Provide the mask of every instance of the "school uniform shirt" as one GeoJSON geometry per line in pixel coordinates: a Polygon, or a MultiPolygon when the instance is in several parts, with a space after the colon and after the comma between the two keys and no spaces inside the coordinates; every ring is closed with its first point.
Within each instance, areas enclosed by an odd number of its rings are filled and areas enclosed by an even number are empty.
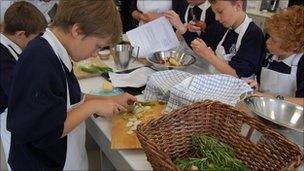
{"type": "Polygon", "coordinates": [[[193,14],[195,15],[196,20],[200,20],[205,22],[207,26],[212,23],[216,21],[215,19],[215,15],[213,11],[212,10],[210,3],[207,1],[204,2],[206,3],[203,3],[197,6],[188,5],[188,7],[187,7],[184,15],[181,19],[183,23],[189,23],[192,19],[193,21],[193,17],[191,13],[191,10],[193,10],[193,14]]]}
{"type": "MultiPolygon", "coordinates": [[[[271,70],[282,74],[291,74],[292,62],[291,60],[287,58],[284,60],[278,60],[277,56],[271,55],[268,57],[263,62],[263,67],[266,67],[271,70]]],[[[295,97],[304,97],[304,53],[297,64],[296,77],[296,88],[295,97]]],[[[281,88],[284,89],[284,87],[281,88]]]]}
{"type": "MultiPolygon", "coordinates": [[[[253,74],[257,74],[260,70],[263,59],[264,60],[266,53],[265,44],[265,40],[264,35],[261,29],[252,21],[245,32],[241,41],[241,44],[235,55],[231,59],[228,63],[236,72],[239,78],[244,77],[249,77],[253,75],[253,74]]],[[[236,44],[240,31],[243,26],[244,22],[234,30],[230,29],[228,33],[222,44],[225,50],[226,54],[230,54],[231,52],[236,50],[236,44]]]]}
{"type": "Polygon", "coordinates": [[[63,47],[55,52],[47,40],[41,37],[38,37],[31,41],[28,45],[18,60],[15,70],[11,93],[8,104],[8,116],[7,127],[12,136],[11,141],[11,145],[9,159],[9,164],[13,170],[37,170],[58,169],[62,170],[64,166],[66,158],[67,142],[67,136],[61,138],[63,131],[65,122],[67,115],[67,82],[68,84],[71,104],[77,103],[81,100],[80,88],[76,78],[72,70],[71,60],[66,58],[62,59],[60,54],[67,53],[63,47]]]}
{"type": "Polygon", "coordinates": [[[0,34],[0,85],[0,114],[7,108],[8,98],[8,97],[10,90],[12,78],[13,71],[17,60],[19,55],[21,54],[22,50],[21,48],[9,39],[4,35],[0,34]]]}
{"type": "Polygon", "coordinates": [[[220,23],[215,20],[215,15],[212,9],[210,4],[207,0],[206,2],[198,6],[190,6],[189,4],[184,15],[184,17],[182,17],[182,22],[187,23],[189,23],[193,18],[191,12],[191,8],[192,8],[196,18],[198,20],[204,21],[206,23],[206,27],[205,31],[199,34],[195,32],[191,32],[187,30],[183,35],[183,37],[188,45],[189,46],[194,39],[199,38],[200,38],[205,41],[207,45],[209,45],[212,49],[211,45],[212,45],[211,41],[214,41],[214,38],[208,39],[204,37],[209,36],[215,34],[217,38],[220,35],[224,35],[226,28],[223,27],[220,23]]]}

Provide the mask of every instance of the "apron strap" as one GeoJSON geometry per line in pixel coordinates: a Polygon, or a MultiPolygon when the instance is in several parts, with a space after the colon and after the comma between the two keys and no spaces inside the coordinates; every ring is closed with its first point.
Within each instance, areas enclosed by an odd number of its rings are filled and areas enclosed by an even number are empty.
{"type": "Polygon", "coordinates": [[[295,55],[295,56],[292,61],[291,66],[291,74],[294,75],[295,75],[297,71],[297,67],[299,62],[301,58],[302,56],[303,58],[303,53],[302,53],[295,55]]]}

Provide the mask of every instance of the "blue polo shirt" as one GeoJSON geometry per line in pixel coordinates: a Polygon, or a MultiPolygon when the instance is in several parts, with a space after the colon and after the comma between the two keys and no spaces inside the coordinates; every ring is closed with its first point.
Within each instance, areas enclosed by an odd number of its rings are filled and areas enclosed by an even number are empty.
{"type": "Polygon", "coordinates": [[[29,43],[26,49],[24,50],[17,63],[12,84],[12,89],[8,104],[8,112],[7,127],[10,132],[12,137],[9,159],[9,164],[13,170],[42,170],[57,169],[62,170],[65,164],[67,145],[67,137],[60,138],[63,132],[65,122],[67,114],[67,90],[66,79],[69,85],[70,99],[72,105],[80,101],[81,96],[79,84],[73,72],[68,69],[58,58],[49,43],[43,37],[38,37],[29,43]]]}

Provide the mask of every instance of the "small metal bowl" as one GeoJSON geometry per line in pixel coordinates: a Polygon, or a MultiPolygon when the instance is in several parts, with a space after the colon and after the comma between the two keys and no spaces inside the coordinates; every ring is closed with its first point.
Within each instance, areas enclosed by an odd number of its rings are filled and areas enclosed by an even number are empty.
{"type": "Polygon", "coordinates": [[[303,107],[299,105],[295,104],[282,100],[274,99],[266,97],[262,97],[253,96],[246,98],[244,101],[248,108],[253,112],[259,116],[278,125],[291,129],[301,132],[304,132],[304,124],[303,107]]]}
{"type": "Polygon", "coordinates": [[[191,65],[195,63],[196,61],[195,57],[189,54],[181,52],[181,53],[178,52],[174,50],[170,50],[168,51],[162,51],[154,53],[151,57],[147,57],[147,59],[157,70],[172,69],[179,69],[184,68],[191,65]],[[182,65],[177,66],[161,64],[160,61],[163,60],[168,60],[170,57],[173,58],[181,64],[182,65]]]}
{"type": "Polygon", "coordinates": [[[110,50],[106,49],[106,50],[99,51],[98,53],[98,57],[102,60],[108,60],[110,56],[110,50]]]}

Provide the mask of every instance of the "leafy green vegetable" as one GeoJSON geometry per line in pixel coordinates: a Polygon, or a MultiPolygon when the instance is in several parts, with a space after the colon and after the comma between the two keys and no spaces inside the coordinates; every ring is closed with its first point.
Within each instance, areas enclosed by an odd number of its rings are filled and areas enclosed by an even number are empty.
{"type": "Polygon", "coordinates": [[[190,158],[186,160],[177,159],[175,162],[177,166],[178,167],[183,170],[189,169],[194,166],[195,167],[196,167],[200,170],[210,170],[214,171],[219,170],[230,170],[245,171],[249,169],[237,159],[236,160],[235,155],[233,149],[229,146],[211,137],[201,134],[194,134],[192,137],[193,145],[194,143],[195,147],[203,156],[202,158],[190,158]]]}
{"type": "Polygon", "coordinates": [[[113,72],[113,69],[108,67],[102,67],[94,65],[92,65],[87,67],[85,66],[79,66],[82,71],[92,74],[95,74],[100,73],[100,74],[104,73],[113,72]]]}

